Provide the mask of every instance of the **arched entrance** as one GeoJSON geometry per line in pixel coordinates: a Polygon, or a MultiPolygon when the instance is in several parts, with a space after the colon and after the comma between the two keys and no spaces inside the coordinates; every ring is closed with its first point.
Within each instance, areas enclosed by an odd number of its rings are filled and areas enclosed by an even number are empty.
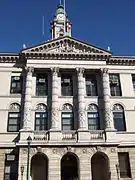
{"type": "Polygon", "coordinates": [[[78,161],[74,154],[68,153],[62,157],[61,162],[61,180],[77,180],[79,179],[78,174],[78,161]]]}
{"type": "Polygon", "coordinates": [[[31,164],[31,179],[34,180],[47,180],[48,178],[48,158],[46,157],[47,156],[41,153],[38,153],[32,157],[31,164]]]}
{"type": "Polygon", "coordinates": [[[96,153],[92,156],[91,163],[92,176],[92,180],[110,180],[111,178],[109,164],[109,160],[107,155],[101,152],[98,152],[96,153]]]}

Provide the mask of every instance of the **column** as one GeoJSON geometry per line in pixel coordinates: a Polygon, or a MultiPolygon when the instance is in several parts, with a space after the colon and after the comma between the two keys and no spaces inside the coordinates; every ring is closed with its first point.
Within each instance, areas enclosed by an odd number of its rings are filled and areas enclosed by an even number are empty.
{"type": "Polygon", "coordinates": [[[105,125],[105,129],[109,131],[113,131],[114,129],[113,115],[112,112],[110,104],[110,89],[109,76],[108,69],[106,68],[102,69],[101,70],[103,85],[103,93],[104,109],[104,113],[105,125]]]}
{"type": "Polygon", "coordinates": [[[59,109],[58,94],[59,94],[58,91],[58,76],[59,68],[55,67],[54,67],[52,69],[51,67],[52,75],[52,102],[51,117],[51,130],[59,130],[59,120],[60,122],[59,115],[59,109]]]}
{"type": "Polygon", "coordinates": [[[86,114],[85,110],[84,95],[84,85],[85,87],[83,76],[84,72],[84,68],[77,68],[76,71],[77,69],[78,79],[78,118],[79,126],[79,130],[86,130],[86,114]]]}
{"type": "Polygon", "coordinates": [[[32,118],[31,113],[32,103],[31,105],[32,101],[31,103],[32,91],[32,74],[34,69],[32,67],[28,67],[26,70],[27,73],[26,78],[25,94],[24,103],[24,114],[23,125],[23,129],[26,130],[32,130],[32,118]]]}

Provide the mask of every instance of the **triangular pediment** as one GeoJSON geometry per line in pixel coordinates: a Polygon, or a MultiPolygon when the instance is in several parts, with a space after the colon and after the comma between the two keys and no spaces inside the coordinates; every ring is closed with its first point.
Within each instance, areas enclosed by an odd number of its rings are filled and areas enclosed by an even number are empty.
{"type": "Polygon", "coordinates": [[[48,41],[42,44],[28,48],[22,50],[22,53],[55,53],[61,53],[78,54],[93,54],[106,55],[110,56],[111,54],[112,53],[108,51],[97,47],[93,45],[80,41],[70,37],[64,37],[60,38],[48,41]]]}

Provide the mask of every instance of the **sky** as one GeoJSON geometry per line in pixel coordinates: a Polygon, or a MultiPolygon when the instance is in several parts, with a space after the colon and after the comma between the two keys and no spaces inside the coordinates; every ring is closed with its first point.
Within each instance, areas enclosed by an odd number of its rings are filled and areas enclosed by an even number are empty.
{"type": "MultiPolygon", "coordinates": [[[[109,46],[114,55],[135,55],[135,0],[66,0],[66,10],[68,17],[72,23],[72,37],[81,40],[99,47],[105,49],[109,46]]],[[[24,43],[28,47],[44,42],[51,39],[50,28],[50,23],[53,19],[59,0],[0,0],[0,52],[20,52],[24,43]],[[43,36],[42,32],[42,19],[43,15],[45,18],[45,32],[43,36]]]]}

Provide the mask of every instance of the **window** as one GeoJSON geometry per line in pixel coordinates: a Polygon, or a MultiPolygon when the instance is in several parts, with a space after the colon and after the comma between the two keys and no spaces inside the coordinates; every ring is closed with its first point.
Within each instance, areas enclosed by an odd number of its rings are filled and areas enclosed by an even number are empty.
{"type": "Polygon", "coordinates": [[[73,96],[73,85],[72,76],[68,75],[62,75],[61,82],[61,92],[62,96],[73,96]]]}
{"type": "Polygon", "coordinates": [[[70,130],[74,130],[74,120],[72,106],[69,104],[64,104],[62,110],[62,130],[66,131],[70,130]]]}
{"type": "Polygon", "coordinates": [[[132,77],[133,89],[135,92],[135,74],[133,74],[132,77]]]}
{"type": "Polygon", "coordinates": [[[97,96],[97,84],[96,77],[92,76],[86,76],[86,92],[87,96],[97,96]]]}
{"type": "Polygon", "coordinates": [[[118,155],[119,162],[120,176],[122,178],[131,178],[130,164],[129,159],[129,154],[126,152],[119,152],[118,155]]]}
{"type": "Polygon", "coordinates": [[[39,96],[47,96],[48,94],[48,80],[45,74],[38,74],[36,78],[36,95],[39,96]]]}
{"type": "Polygon", "coordinates": [[[20,73],[13,73],[11,77],[11,84],[10,93],[13,94],[21,94],[22,90],[22,77],[20,73]]]}
{"type": "Polygon", "coordinates": [[[13,154],[14,155],[8,154],[6,154],[5,161],[5,165],[4,176],[4,180],[17,180],[18,178],[18,172],[17,174],[18,170],[18,156],[13,154]]]}
{"type": "Polygon", "coordinates": [[[47,123],[48,120],[47,109],[46,105],[42,104],[38,104],[36,108],[35,117],[35,130],[38,131],[43,131],[48,129],[48,121],[47,123]]]}
{"type": "Polygon", "coordinates": [[[110,74],[109,76],[110,84],[111,96],[121,96],[122,94],[121,93],[121,89],[119,75],[117,74],[110,74]]]}
{"type": "Polygon", "coordinates": [[[8,124],[7,131],[10,132],[18,132],[20,129],[20,121],[21,117],[19,116],[21,116],[20,109],[20,105],[16,103],[12,104],[11,104],[9,109],[8,118],[8,124]]]}
{"type": "Polygon", "coordinates": [[[124,110],[122,106],[118,104],[115,104],[113,108],[113,116],[115,129],[117,129],[119,131],[126,131],[125,122],[124,110]]]}
{"type": "Polygon", "coordinates": [[[99,116],[98,109],[96,105],[92,104],[91,103],[88,107],[88,129],[91,130],[99,130],[100,129],[99,116]]]}

